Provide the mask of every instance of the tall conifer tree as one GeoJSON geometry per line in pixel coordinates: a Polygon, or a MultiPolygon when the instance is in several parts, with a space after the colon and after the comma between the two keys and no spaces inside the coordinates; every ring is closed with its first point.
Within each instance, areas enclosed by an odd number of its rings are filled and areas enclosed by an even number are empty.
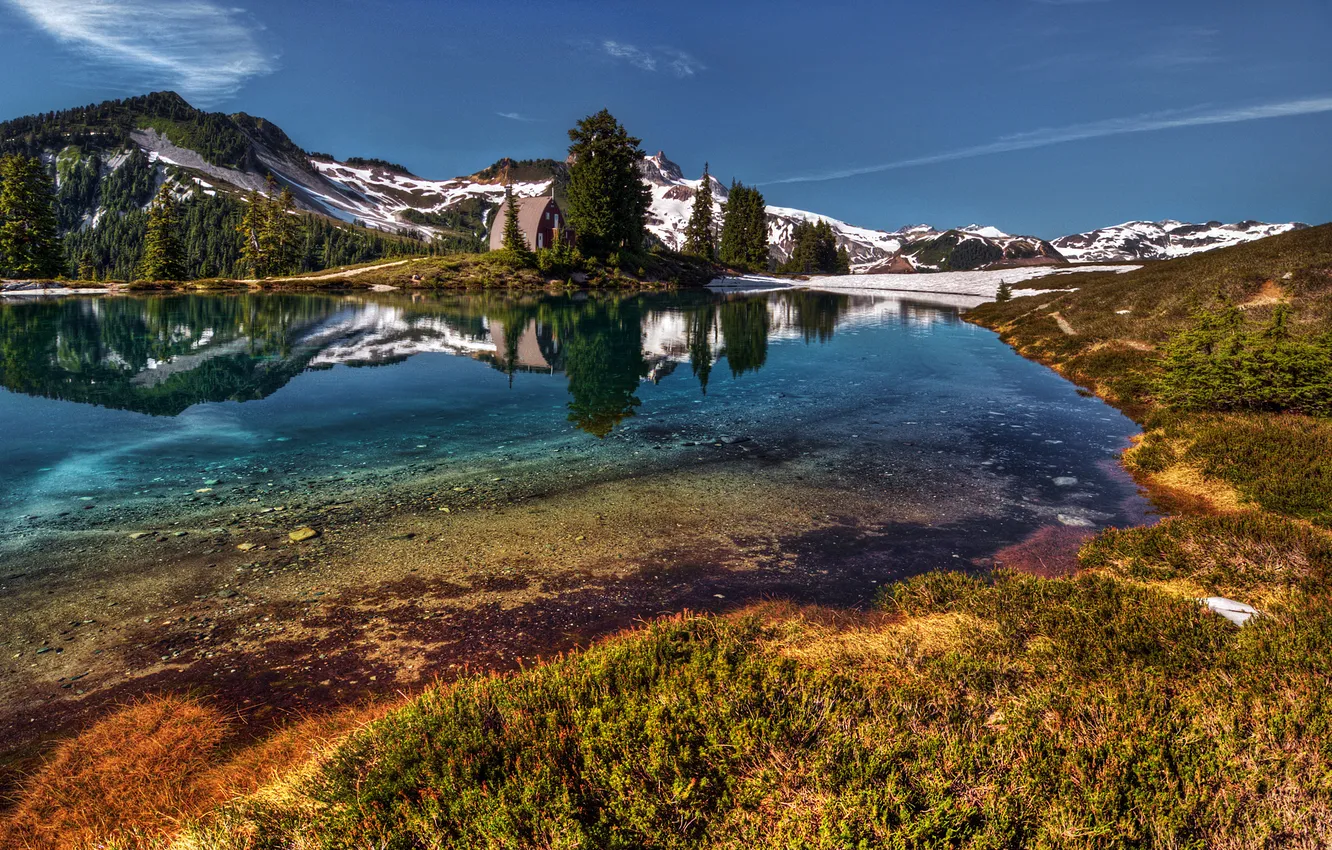
{"type": "Polygon", "coordinates": [[[503,238],[503,249],[510,252],[516,257],[522,257],[527,253],[528,247],[520,226],[516,200],[512,193],[511,185],[506,185],[504,207],[505,208],[503,238]]]}
{"type": "Polygon", "coordinates": [[[720,258],[724,263],[749,270],[765,270],[768,266],[769,247],[765,200],[758,190],[733,181],[727,200],[723,206],[723,223],[720,244],[720,258]]]}
{"type": "Polygon", "coordinates": [[[52,183],[40,160],[21,155],[0,156],[0,275],[21,278],[48,278],[58,276],[62,270],[63,260],[61,255],[52,183]]]}
{"type": "Polygon", "coordinates": [[[176,204],[168,184],[164,182],[149,210],[143,257],[139,270],[139,278],[150,281],[174,281],[184,279],[184,251],[177,231],[178,227],[176,204]]]}
{"type": "Polygon", "coordinates": [[[592,255],[602,255],[623,249],[637,253],[645,244],[647,211],[651,201],[651,192],[642,182],[638,164],[646,154],[640,149],[641,140],[630,135],[606,109],[582,120],[568,133],[572,143],[569,149],[572,160],[567,197],[569,222],[577,231],[580,244],[592,255]]]}
{"type": "Polygon", "coordinates": [[[251,191],[248,198],[248,203],[238,230],[241,240],[241,266],[255,278],[262,279],[268,275],[270,262],[266,241],[263,237],[267,216],[265,199],[256,191],[251,191]]]}
{"type": "MultiPolygon", "coordinates": [[[[269,199],[267,214],[268,218],[267,225],[271,250],[271,274],[288,274],[298,271],[303,237],[301,221],[295,213],[295,202],[290,188],[285,187],[269,199]]],[[[270,176],[270,191],[277,184],[270,176]]]]}
{"type": "Polygon", "coordinates": [[[716,248],[714,232],[713,209],[714,199],[708,166],[705,162],[705,168],[700,186],[695,195],[691,216],[686,228],[683,250],[685,254],[690,254],[712,260],[716,258],[716,248]]]}

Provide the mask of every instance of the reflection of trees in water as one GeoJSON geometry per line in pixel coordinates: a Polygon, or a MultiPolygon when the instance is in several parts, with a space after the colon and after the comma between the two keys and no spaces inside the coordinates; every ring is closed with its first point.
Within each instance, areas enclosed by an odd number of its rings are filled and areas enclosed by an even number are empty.
{"type": "Polygon", "coordinates": [[[170,416],[198,403],[262,398],[275,392],[312,363],[381,366],[430,350],[469,354],[513,376],[517,371],[567,372],[570,420],[602,437],[639,408],[638,387],[646,375],[660,381],[685,357],[705,393],[718,356],[726,356],[734,377],[762,368],[766,361],[769,336],[776,327],[798,328],[807,341],[827,341],[849,307],[846,295],[799,291],[740,296],[696,290],[664,294],[426,294],[351,299],[321,294],[202,295],[39,301],[0,304],[0,383],[17,392],[170,416]],[[656,349],[649,358],[642,348],[647,325],[655,329],[656,349]],[[458,339],[495,342],[496,351],[457,345],[458,339]]]}
{"type": "Polygon", "coordinates": [[[239,295],[32,301],[0,305],[0,383],[17,392],[171,416],[199,402],[261,398],[286,383],[305,363],[288,363],[297,332],[326,318],[343,306],[329,297],[286,295],[239,295]],[[153,365],[160,368],[149,382],[140,378],[153,365]],[[174,360],[190,368],[169,368],[163,365],[174,360]]]}
{"type": "Polygon", "coordinates": [[[589,299],[578,309],[564,310],[557,323],[558,335],[563,342],[564,365],[571,397],[569,419],[583,430],[602,438],[624,419],[633,416],[641,402],[635,394],[642,380],[649,372],[642,345],[642,309],[637,298],[619,299],[589,299]]]}
{"type": "Polygon", "coordinates": [[[770,324],[770,315],[766,298],[753,297],[724,302],[720,308],[720,323],[725,355],[730,366],[733,377],[738,377],[746,372],[759,370],[766,362],[770,324]]]}
{"type": "Polygon", "coordinates": [[[774,300],[775,306],[784,311],[785,322],[800,331],[808,344],[814,341],[825,343],[832,339],[836,327],[850,307],[851,299],[847,294],[806,290],[783,291],[774,300]]]}
{"type": "Polygon", "coordinates": [[[716,319],[716,309],[712,304],[689,311],[686,334],[692,372],[699,381],[702,390],[705,395],[714,359],[712,349],[716,319]]]}

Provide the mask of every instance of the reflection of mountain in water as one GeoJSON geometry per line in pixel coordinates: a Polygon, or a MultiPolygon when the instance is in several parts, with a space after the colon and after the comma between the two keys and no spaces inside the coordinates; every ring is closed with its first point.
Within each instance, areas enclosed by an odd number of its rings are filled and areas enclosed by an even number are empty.
{"type": "Polygon", "coordinates": [[[87,299],[0,304],[0,383],[16,392],[160,415],[175,415],[198,403],[260,399],[272,394],[305,369],[388,365],[424,352],[475,357],[510,375],[521,372],[563,373],[569,382],[571,421],[602,437],[641,404],[635,393],[643,380],[661,381],[686,363],[705,393],[715,364],[724,358],[734,378],[763,367],[772,340],[803,339],[808,343],[829,341],[838,328],[888,319],[914,325],[956,320],[957,310],[898,300],[800,290],[724,295],[700,291],[662,295],[601,296],[597,295],[503,297],[488,295],[375,299],[296,294],[87,299]]]}

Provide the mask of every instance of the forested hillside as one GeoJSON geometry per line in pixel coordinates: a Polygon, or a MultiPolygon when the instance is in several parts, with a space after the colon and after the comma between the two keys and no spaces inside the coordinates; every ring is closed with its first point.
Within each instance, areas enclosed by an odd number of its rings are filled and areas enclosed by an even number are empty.
{"type": "MultiPolygon", "coordinates": [[[[222,182],[204,171],[144,152],[134,134],[154,131],[178,148],[198,155],[200,164],[260,175],[270,173],[264,160],[279,156],[284,164],[317,176],[305,153],[273,123],[241,113],[229,115],[199,111],[173,93],[167,92],[16,119],[0,124],[0,152],[9,162],[38,161],[50,185],[30,174],[22,202],[0,203],[0,217],[38,241],[56,239],[55,260],[34,265],[16,262],[14,251],[0,250],[0,275],[130,280],[141,276],[150,217],[149,206],[163,185],[168,186],[173,208],[168,224],[181,255],[169,265],[188,279],[248,276],[255,270],[244,262],[242,226],[248,206],[261,196],[222,182]],[[54,211],[55,234],[32,224],[43,217],[48,200],[54,211]]],[[[270,270],[275,273],[307,272],[394,256],[431,253],[416,233],[388,234],[301,210],[291,202],[293,223],[289,260],[270,270]]],[[[261,197],[277,198],[277,187],[261,197]]]]}

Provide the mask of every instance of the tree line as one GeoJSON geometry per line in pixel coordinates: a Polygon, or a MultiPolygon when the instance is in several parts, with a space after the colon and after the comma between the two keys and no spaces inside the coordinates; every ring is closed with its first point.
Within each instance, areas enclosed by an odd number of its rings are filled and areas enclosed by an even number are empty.
{"type": "Polygon", "coordinates": [[[252,192],[246,201],[169,180],[158,187],[156,169],[141,149],[132,148],[118,168],[101,178],[102,162],[98,154],[71,162],[56,161],[62,177],[58,190],[40,159],[17,153],[0,157],[0,277],[27,279],[77,278],[83,280],[179,280],[302,273],[396,256],[436,253],[448,247],[342,224],[297,210],[290,190],[281,190],[270,176],[265,193],[252,192]],[[88,220],[92,209],[99,212],[94,220],[88,220]]]}

